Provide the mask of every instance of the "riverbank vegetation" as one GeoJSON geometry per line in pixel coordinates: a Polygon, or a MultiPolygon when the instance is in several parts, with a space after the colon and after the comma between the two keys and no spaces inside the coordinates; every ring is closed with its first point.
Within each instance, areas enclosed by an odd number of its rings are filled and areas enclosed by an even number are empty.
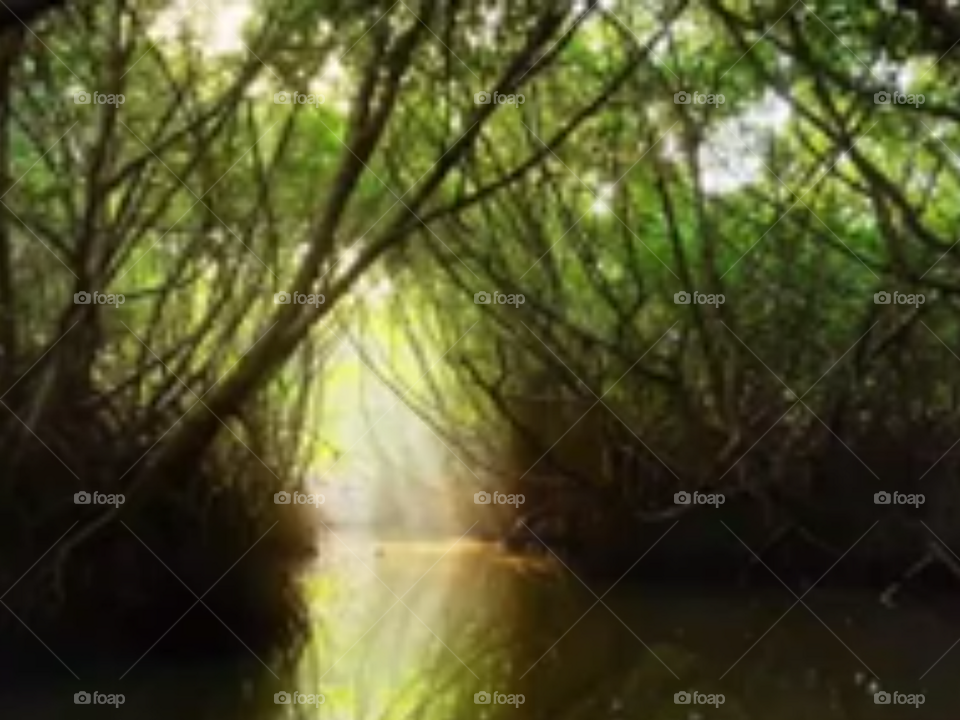
{"type": "Polygon", "coordinates": [[[693,558],[688,570],[744,565],[743,541],[783,571],[814,578],[865,535],[844,577],[889,585],[934,570],[948,579],[957,567],[940,545],[958,540],[955,443],[960,436],[956,234],[958,227],[958,12],[927,3],[636,3],[286,2],[243,5],[229,42],[175,3],[87,1],[4,26],[0,55],[0,493],[0,583],[9,588],[0,634],[44,651],[28,634],[48,639],[68,658],[99,651],[137,658],[148,652],[221,652],[291,647],[306,624],[296,578],[312,556],[321,510],[275,502],[277,492],[302,492],[323,436],[315,416],[331,351],[378,296],[377,326],[420,359],[416,368],[361,353],[364,363],[449,446],[472,523],[474,492],[497,488],[527,498],[521,509],[498,516],[493,528],[519,547],[550,547],[581,566],[621,571],[678,519],[693,529],[664,558],[693,558]],[[731,532],[718,551],[712,519],[673,500],[683,491],[723,495],[731,532]],[[874,504],[880,491],[925,496],[923,507],[874,504]]]}

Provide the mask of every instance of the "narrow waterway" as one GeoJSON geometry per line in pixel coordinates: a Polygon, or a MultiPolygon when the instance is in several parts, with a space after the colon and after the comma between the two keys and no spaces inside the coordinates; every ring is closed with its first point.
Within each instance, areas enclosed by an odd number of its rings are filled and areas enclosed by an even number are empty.
{"type": "Polygon", "coordinates": [[[3,698],[4,718],[119,717],[212,720],[298,717],[337,720],[512,718],[554,719],[643,718],[686,720],[714,717],[759,720],[853,720],[881,718],[953,718],[950,708],[960,706],[960,648],[947,652],[960,636],[960,620],[947,597],[899,596],[896,608],[885,607],[874,594],[814,590],[799,603],[785,588],[734,592],[683,592],[624,584],[596,596],[565,568],[539,558],[508,556],[497,545],[456,538],[425,542],[382,542],[355,532],[333,530],[323,538],[323,559],[307,582],[315,631],[293,674],[274,678],[254,659],[242,668],[178,666],[162,672],[148,662],[119,681],[108,676],[49,683],[42,678],[3,698]],[[74,705],[72,695],[79,690],[125,694],[122,707],[74,705]],[[923,706],[876,705],[874,692],[924,694],[923,706]],[[714,696],[715,704],[676,704],[674,694],[685,691],[714,696]],[[282,704],[283,694],[313,703],[282,704]]]}

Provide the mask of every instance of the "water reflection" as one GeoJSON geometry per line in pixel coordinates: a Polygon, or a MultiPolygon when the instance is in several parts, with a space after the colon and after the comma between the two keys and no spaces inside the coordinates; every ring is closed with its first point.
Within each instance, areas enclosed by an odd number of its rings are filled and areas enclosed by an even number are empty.
{"type": "Polygon", "coordinates": [[[159,670],[146,662],[122,681],[114,668],[55,683],[29,679],[0,698],[5,718],[111,717],[269,720],[294,717],[340,720],[558,719],[641,718],[688,720],[707,718],[769,719],[954,718],[960,694],[954,680],[960,665],[960,650],[947,653],[922,680],[918,679],[960,638],[960,623],[944,598],[901,597],[895,611],[883,606],[874,594],[813,590],[800,605],[784,588],[735,592],[671,592],[624,582],[606,595],[591,592],[566,571],[545,559],[508,557],[495,546],[466,539],[424,543],[402,542],[377,543],[372,537],[336,531],[323,539],[323,560],[306,584],[313,609],[314,636],[297,661],[284,671],[271,659],[269,672],[253,657],[235,666],[179,666],[159,670]],[[923,693],[926,701],[919,709],[873,704],[873,692],[923,693]],[[74,705],[74,692],[124,693],[121,708],[74,705]],[[675,705],[674,694],[685,690],[725,696],[721,706],[675,705]],[[276,704],[277,692],[315,695],[310,704],[276,704]],[[515,704],[475,704],[475,695],[483,691],[515,704]]]}
{"type": "Polygon", "coordinates": [[[784,588],[735,592],[677,592],[623,583],[600,600],[573,576],[543,560],[509,558],[494,547],[463,540],[450,550],[451,543],[377,545],[368,539],[343,536],[327,539],[327,562],[318,581],[330,592],[320,623],[324,630],[315,660],[327,700],[324,716],[360,720],[376,718],[684,718],[850,718],[903,717],[907,708],[874,705],[873,692],[924,693],[924,706],[909,709],[909,717],[946,717],[957,706],[960,693],[953,680],[960,665],[960,652],[947,654],[921,682],[920,678],[960,635],[960,623],[943,598],[902,598],[896,611],[883,606],[875,594],[815,590],[799,604],[784,588]],[[674,694],[686,690],[725,696],[720,707],[675,705],[674,694]],[[474,694],[483,691],[524,696],[523,705],[474,705],[474,694]]]}

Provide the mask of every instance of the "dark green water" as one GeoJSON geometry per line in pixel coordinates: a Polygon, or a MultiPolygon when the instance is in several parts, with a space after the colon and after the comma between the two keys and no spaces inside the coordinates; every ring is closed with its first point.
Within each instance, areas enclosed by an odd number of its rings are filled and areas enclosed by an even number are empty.
{"type": "Polygon", "coordinates": [[[51,674],[2,697],[3,718],[119,717],[197,719],[308,717],[334,720],[499,718],[596,720],[600,718],[800,720],[933,718],[949,720],[960,716],[960,645],[947,652],[960,636],[960,619],[955,598],[902,596],[894,609],[881,604],[876,594],[813,590],[799,603],[784,587],[734,592],[707,592],[618,585],[609,592],[595,587],[596,596],[565,569],[540,560],[509,557],[493,545],[459,541],[377,543],[368,537],[337,532],[323,537],[324,559],[308,582],[316,633],[293,674],[274,677],[252,655],[244,669],[182,665],[162,672],[145,662],[118,681],[119,673],[76,681],[51,657],[51,674]],[[75,705],[71,699],[77,690],[125,694],[123,706],[75,705]],[[873,693],[881,690],[925,696],[923,706],[875,705],[873,693]],[[675,704],[675,693],[685,691],[724,696],[722,705],[675,704]],[[322,695],[323,703],[287,705],[274,703],[274,692],[322,695]],[[513,704],[475,704],[475,694],[486,690],[513,704]]]}

